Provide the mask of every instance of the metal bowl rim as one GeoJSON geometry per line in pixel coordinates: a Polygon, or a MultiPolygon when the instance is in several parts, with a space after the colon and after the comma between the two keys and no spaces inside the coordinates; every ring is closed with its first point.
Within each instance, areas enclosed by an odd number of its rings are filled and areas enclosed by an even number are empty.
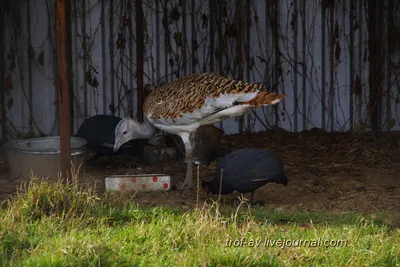
{"type": "MultiPolygon", "coordinates": [[[[60,154],[59,150],[58,152],[50,151],[45,152],[39,151],[35,151],[23,149],[16,148],[12,146],[12,144],[19,143],[35,141],[40,141],[52,139],[60,139],[60,136],[52,136],[48,137],[43,137],[26,139],[18,140],[20,139],[15,139],[8,142],[4,145],[5,150],[13,151],[26,154],[45,155],[49,155],[60,154]]],[[[79,150],[82,149],[83,154],[86,150],[85,146],[87,145],[87,141],[84,138],[71,136],[71,139],[76,139],[74,140],[82,141],[82,145],[78,147],[72,148],[71,146],[71,155],[80,155],[79,150]]]]}

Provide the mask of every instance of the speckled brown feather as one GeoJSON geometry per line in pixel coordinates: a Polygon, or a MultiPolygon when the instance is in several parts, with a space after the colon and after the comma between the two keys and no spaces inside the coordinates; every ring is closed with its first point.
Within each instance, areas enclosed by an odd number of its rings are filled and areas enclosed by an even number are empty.
{"type": "MultiPolygon", "coordinates": [[[[200,73],[187,76],[161,86],[148,95],[144,102],[144,114],[152,113],[151,119],[158,120],[161,115],[165,119],[180,117],[182,113],[189,113],[201,108],[204,104],[207,97],[212,97],[217,98],[222,94],[250,93],[262,89],[264,85],[258,84],[253,84],[241,81],[233,80],[221,75],[213,73],[200,73]],[[160,102],[164,103],[159,106],[160,102]]],[[[257,105],[271,103],[266,101],[271,101],[275,99],[280,99],[285,96],[274,93],[260,92],[259,96],[249,102],[251,104],[257,105]]]]}

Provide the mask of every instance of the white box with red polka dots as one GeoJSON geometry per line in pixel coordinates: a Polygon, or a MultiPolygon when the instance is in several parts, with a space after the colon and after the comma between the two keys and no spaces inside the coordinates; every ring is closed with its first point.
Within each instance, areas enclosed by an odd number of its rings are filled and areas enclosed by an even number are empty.
{"type": "Polygon", "coordinates": [[[161,174],[137,174],[133,175],[115,175],[109,176],[105,178],[105,190],[122,191],[166,191],[170,189],[171,185],[170,180],[171,180],[169,175],[161,174]]]}

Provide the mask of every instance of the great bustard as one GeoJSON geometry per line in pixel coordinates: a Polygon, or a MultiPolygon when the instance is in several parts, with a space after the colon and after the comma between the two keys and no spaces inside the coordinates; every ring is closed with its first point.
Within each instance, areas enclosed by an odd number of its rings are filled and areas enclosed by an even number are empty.
{"type": "Polygon", "coordinates": [[[197,129],[202,125],[210,125],[228,118],[242,115],[261,105],[271,105],[279,103],[284,97],[284,95],[270,92],[260,92],[264,85],[258,84],[253,84],[241,81],[233,80],[221,75],[213,73],[199,73],[183,77],[167,84],[162,85],[147,96],[144,102],[144,108],[145,122],[141,124],[129,118],[125,118],[116,126],[114,150],[118,150],[120,146],[132,139],[145,138],[150,138],[155,132],[153,125],[157,128],[168,133],[180,136],[185,146],[186,154],[187,169],[185,181],[182,187],[193,188],[193,176],[192,172],[194,141],[194,136],[197,129]]]}

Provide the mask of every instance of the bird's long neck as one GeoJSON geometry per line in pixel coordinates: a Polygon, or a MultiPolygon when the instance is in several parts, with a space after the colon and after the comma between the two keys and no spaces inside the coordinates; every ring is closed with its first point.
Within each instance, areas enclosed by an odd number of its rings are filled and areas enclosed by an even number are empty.
{"type": "Polygon", "coordinates": [[[143,123],[138,122],[131,119],[130,124],[129,122],[129,127],[137,133],[138,137],[138,139],[148,139],[152,137],[157,131],[157,127],[156,129],[145,117],[143,123]]]}

